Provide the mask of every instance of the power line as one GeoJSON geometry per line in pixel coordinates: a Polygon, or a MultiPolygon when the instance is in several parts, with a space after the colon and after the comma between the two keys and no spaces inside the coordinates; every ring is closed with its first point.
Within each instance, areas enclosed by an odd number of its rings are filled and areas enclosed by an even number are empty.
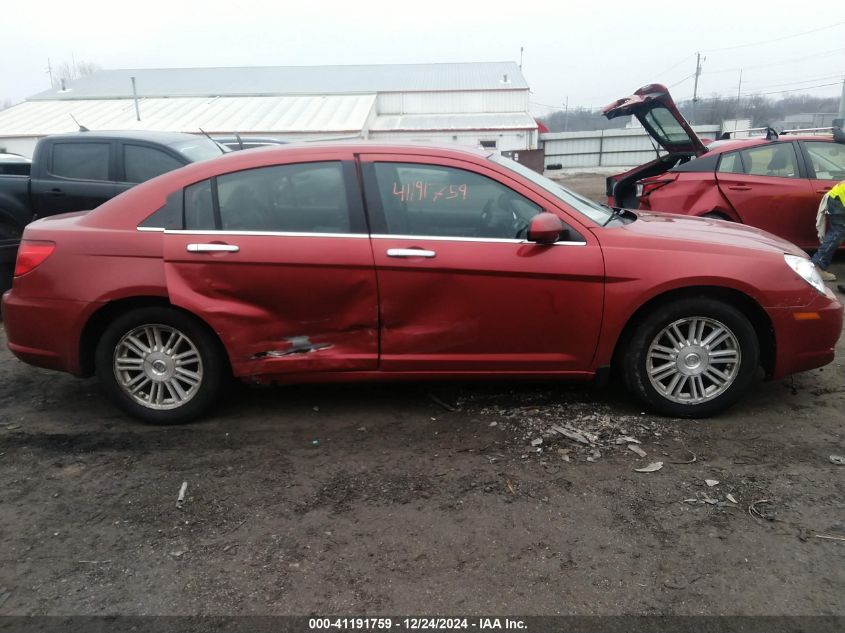
{"type": "Polygon", "coordinates": [[[667,87],[667,88],[671,88],[676,86],[692,78],[697,74],[693,73],[678,81],[674,83],[667,87]]]}
{"type": "Polygon", "coordinates": [[[788,92],[792,92],[830,86],[838,86],[842,84],[839,82],[834,82],[830,83],[822,84],[812,86],[808,86],[797,88],[783,90],[779,90],[767,92],[754,92],[742,93],[742,96],[759,96],[773,94],[778,94],[788,92]]]}
{"type": "MultiPolygon", "coordinates": [[[[844,74],[840,73],[839,74],[810,78],[812,79],[796,80],[772,84],[765,84],[757,87],[761,89],[785,86],[791,86],[800,84],[811,83],[817,81],[836,78],[842,78],[844,74]]],[[[754,83],[753,81],[748,83],[754,83]]]]}
{"type": "Polygon", "coordinates": [[[792,38],[814,33],[844,25],[845,25],[845,21],[831,24],[806,31],[761,41],[750,43],[737,45],[726,47],[702,50],[704,52],[716,52],[732,50],[766,44],[781,41],[792,38]]]}
{"type": "Polygon", "coordinates": [[[685,57],[667,69],[661,72],[651,75],[654,77],[659,77],[673,70],[678,67],[684,63],[689,59],[695,56],[695,54],[692,54],[685,57]]]}
{"type": "Polygon", "coordinates": [[[837,48],[802,57],[763,64],[745,66],[733,68],[708,71],[702,74],[718,74],[758,68],[786,65],[809,59],[816,59],[820,57],[828,56],[845,50],[845,48],[837,48]]]}

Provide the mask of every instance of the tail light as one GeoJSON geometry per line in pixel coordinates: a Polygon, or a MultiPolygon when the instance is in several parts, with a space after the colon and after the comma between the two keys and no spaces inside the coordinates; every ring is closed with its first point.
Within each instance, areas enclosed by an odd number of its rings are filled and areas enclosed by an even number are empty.
{"type": "Polygon", "coordinates": [[[55,243],[50,241],[22,240],[19,246],[14,273],[15,278],[31,271],[41,264],[52,254],[55,249],[55,243]]]}
{"type": "Polygon", "coordinates": [[[654,180],[646,180],[638,182],[636,188],[637,197],[646,197],[658,189],[676,180],[676,175],[668,178],[662,178],[654,180]]]}

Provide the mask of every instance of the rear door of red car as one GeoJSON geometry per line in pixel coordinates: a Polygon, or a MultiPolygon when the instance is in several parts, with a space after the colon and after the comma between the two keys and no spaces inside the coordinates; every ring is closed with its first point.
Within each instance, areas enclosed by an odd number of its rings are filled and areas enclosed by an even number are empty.
{"type": "Polygon", "coordinates": [[[523,240],[527,220],[550,205],[533,189],[476,163],[438,157],[382,154],[361,156],[380,297],[381,345],[380,368],[389,371],[509,371],[582,371],[588,369],[596,347],[602,314],[604,268],[600,248],[592,234],[559,211],[559,216],[573,228],[569,241],[543,246],[523,240]]]}
{"type": "MultiPolygon", "coordinates": [[[[803,150],[816,205],[816,210],[823,195],[839,182],[845,180],[845,145],[831,140],[806,140],[799,143],[803,150]]],[[[818,237],[814,233],[814,240],[818,237]]]]}
{"type": "Polygon", "coordinates": [[[731,204],[743,223],[763,229],[805,247],[814,232],[815,211],[809,211],[813,204],[814,195],[793,142],[774,142],[755,146],[739,151],[722,153],[716,176],[720,189],[731,204]]]}
{"type": "Polygon", "coordinates": [[[376,369],[378,354],[377,288],[371,248],[352,154],[333,152],[309,157],[308,163],[291,163],[235,172],[190,185],[184,192],[184,230],[165,231],[165,269],[171,301],[203,317],[220,336],[228,350],[235,373],[240,375],[376,369]]]}

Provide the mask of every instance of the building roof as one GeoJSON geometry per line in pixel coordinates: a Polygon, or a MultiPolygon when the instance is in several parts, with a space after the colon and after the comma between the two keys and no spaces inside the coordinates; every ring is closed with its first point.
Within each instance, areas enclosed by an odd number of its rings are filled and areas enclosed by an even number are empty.
{"type": "Polygon", "coordinates": [[[537,129],[537,122],[526,112],[514,112],[512,113],[478,113],[456,114],[431,114],[381,115],[374,120],[370,127],[371,131],[377,132],[400,131],[455,131],[466,130],[537,129]]]}
{"type": "Polygon", "coordinates": [[[528,90],[528,85],[518,65],[512,62],[469,63],[299,66],[181,68],[102,70],[68,83],[65,90],[53,89],[32,96],[29,100],[102,99],[132,98],[131,77],[135,77],[138,97],[242,96],[340,94],[413,91],[497,90],[506,89],[528,90]]]}
{"type": "Polygon", "coordinates": [[[92,131],[126,129],[199,133],[200,128],[208,133],[238,132],[243,133],[359,133],[364,127],[374,107],[376,95],[371,94],[319,96],[139,98],[141,120],[137,122],[133,99],[115,99],[56,101],[27,101],[0,112],[0,137],[39,136],[75,131],[79,128],[72,118],[92,131]]]}

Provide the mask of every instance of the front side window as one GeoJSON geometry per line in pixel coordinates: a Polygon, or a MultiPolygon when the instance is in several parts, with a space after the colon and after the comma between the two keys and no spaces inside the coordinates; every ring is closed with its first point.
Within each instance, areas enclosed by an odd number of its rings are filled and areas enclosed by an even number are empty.
{"type": "Polygon", "coordinates": [[[184,199],[186,229],[213,229],[229,231],[332,233],[351,233],[349,207],[341,162],[320,162],[257,168],[222,175],[186,188],[184,199]]]}
{"type": "Polygon", "coordinates": [[[805,141],[804,144],[811,162],[815,175],[815,179],[840,181],[845,179],[845,146],[834,142],[805,141]]]}
{"type": "Polygon", "coordinates": [[[72,179],[103,181],[109,181],[109,166],[110,144],[104,143],[57,143],[53,146],[51,174],[58,177],[72,179]]]}
{"type": "Polygon", "coordinates": [[[183,163],[168,154],[154,148],[135,145],[124,145],[124,160],[125,182],[140,183],[165,173],[182,167],[183,163]]]}
{"type": "Polygon", "coordinates": [[[541,207],[500,183],[484,176],[460,169],[435,165],[384,162],[374,164],[374,174],[388,234],[467,238],[521,239],[525,237],[531,217],[543,211],[541,207]]]}
{"type": "Polygon", "coordinates": [[[797,161],[794,148],[792,143],[773,143],[741,151],[744,165],[744,173],[761,176],[788,177],[794,178],[798,176],[797,161]]]}

